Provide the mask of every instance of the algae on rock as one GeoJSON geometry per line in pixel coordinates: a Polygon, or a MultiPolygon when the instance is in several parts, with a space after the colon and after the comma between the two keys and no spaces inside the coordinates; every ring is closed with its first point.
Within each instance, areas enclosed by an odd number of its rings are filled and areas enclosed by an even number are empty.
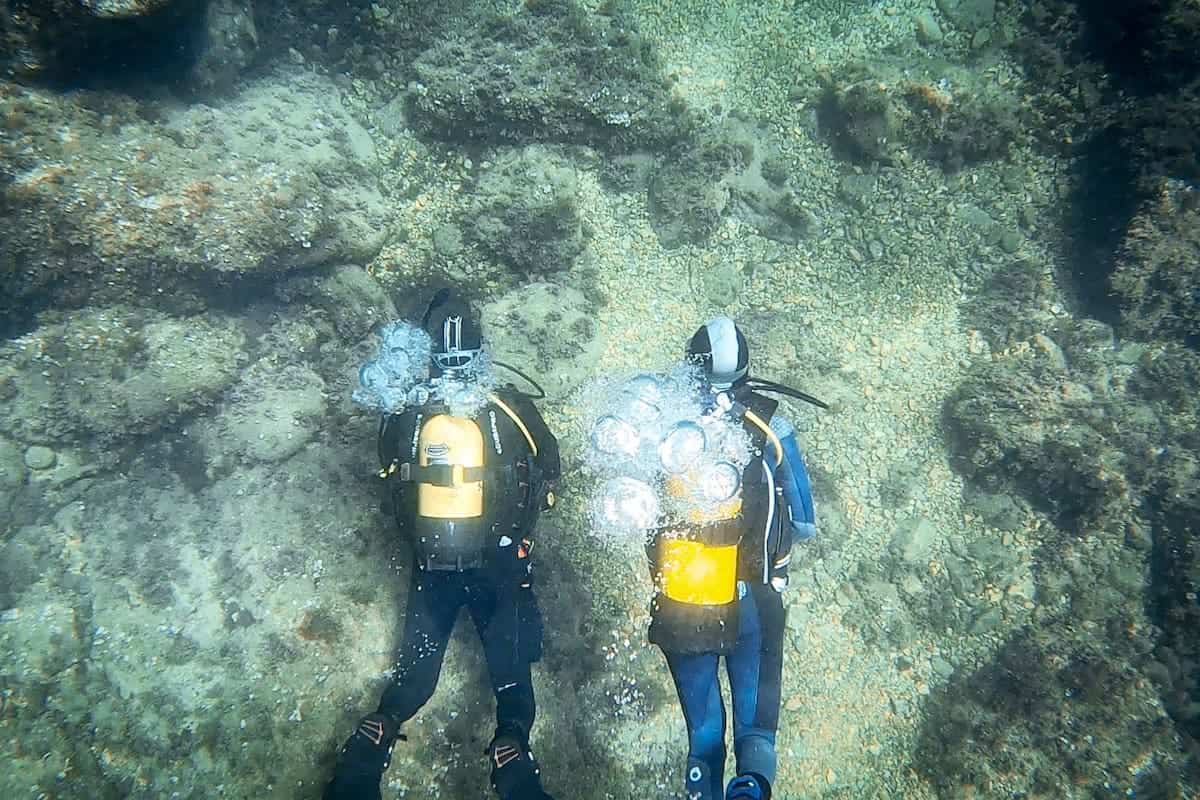
{"type": "Polygon", "coordinates": [[[848,65],[836,74],[825,72],[820,75],[823,91],[820,101],[821,126],[838,152],[851,161],[901,165],[913,157],[925,158],[952,172],[980,162],[1006,158],[1012,145],[1024,135],[1020,119],[1020,102],[1008,89],[986,82],[969,70],[933,60],[890,60],[848,65]]]}
{"type": "Polygon", "coordinates": [[[5,398],[5,414],[0,417],[0,429],[25,442],[73,442],[92,436],[110,440],[154,431],[212,401],[234,379],[238,366],[238,353],[245,339],[237,322],[210,314],[178,319],[157,312],[120,307],[61,313],[20,339],[8,344],[0,355],[0,391],[5,398]]]}
{"type": "Polygon", "coordinates": [[[464,226],[476,243],[519,273],[545,275],[569,270],[584,249],[583,225],[578,210],[578,178],[571,163],[544,146],[531,145],[520,150],[502,153],[497,156],[495,163],[480,175],[464,217],[464,226]]]}
{"type": "Polygon", "coordinates": [[[815,224],[812,215],[791,185],[787,167],[768,131],[747,120],[730,118],[717,123],[697,124],[691,137],[678,143],[656,163],[649,181],[648,202],[652,223],[663,247],[671,248],[687,244],[703,244],[726,218],[733,217],[744,221],[765,237],[788,244],[795,244],[810,233],[815,224]]]}
{"type": "MultiPolygon", "coordinates": [[[[583,292],[576,288],[545,282],[539,282],[517,288],[482,307],[481,321],[486,338],[496,358],[515,364],[541,384],[551,398],[560,399],[593,374],[603,355],[603,342],[597,337],[592,305],[583,292]]],[[[513,381],[523,390],[529,389],[513,376],[513,381]]]]}
{"type": "Polygon", "coordinates": [[[26,315],[28,298],[52,299],[60,305],[121,301],[150,284],[152,302],[186,314],[205,307],[207,291],[247,275],[279,275],[299,268],[368,260],[380,248],[390,213],[374,181],[375,151],[368,133],[337,103],[338,90],[326,79],[306,75],[287,82],[261,78],[219,109],[202,106],[167,110],[160,125],[145,122],[146,109],[131,100],[113,99],[107,114],[89,110],[79,99],[26,88],[0,94],[0,111],[14,120],[22,139],[0,138],[0,235],[9,245],[0,255],[0,276],[8,290],[0,301],[4,314],[26,315]]]}
{"type": "Polygon", "coordinates": [[[443,139],[520,143],[537,142],[588,144],[610,150],[658,149],[674,141],[688,129],[683,104],[673,98],[654,46],[637,32],[630,17],[589,15],[571,0],[543,0],[525,4],[525,9],[513,15],[498,14],[474,22],[464,30],[451,32],[419,56],[413,64],[416,82],[412,97],[414,121],[429,133],[443,139]]]}
{"type": "Polygon", "coordinates": [[[1179,181],[1164,180],[1157,195],[1130,221],[1110,283],[1122,303],[1122,324],[1128,332],[1141,338],[1173,337],[1200,346],[1200,190],[1179,181]]]}

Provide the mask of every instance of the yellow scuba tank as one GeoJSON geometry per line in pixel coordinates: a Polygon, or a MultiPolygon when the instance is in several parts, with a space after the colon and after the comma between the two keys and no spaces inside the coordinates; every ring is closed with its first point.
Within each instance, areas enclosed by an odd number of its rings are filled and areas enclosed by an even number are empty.
{"type": "MultiPolygon", "coordinates": [[[[745,467],[711,465],[700,472],[690,470],[668,477],[663,490],[676,498],[705,497],[707,503],[681,502],[684,510],[656,535],[652,557],[657,591],[651,608],[650,641],[670,652],[685,654],[708,653],[728,654],[736,644],[738,635],[738,579],[746,564],[753,562],[753,547],[743,547],[743,536],[750,531],[758,532],[769,516],[766,490],[757,476],[762,470],[761,458],[752,458],[745,467]]],[[[749,434],[753,453],[761,455],[771,434],[762,415],[730,403],[726,411],[739,420],[749,434]]],[[[773,409],[762,408],[768,420],[773,409]]]]}
{"type": "Polygon", "coordinates": [[[679,538],[664,539],[660,553],[660,571],[663,594],[670,599],[689,605],[715,606],[733,602],[736,596],[736,587],[738,556],[738,545],[712,546],[696,541],[679,538]]]}
{"type": "MultiPolygon", "coordinates": [[[[733,526],[732,535],[705,536],[702,541],[689,534],[664,537],[660,544],[658,565],[662,591],[668,598],[684,604],[710,606],[731,603],[736,597],[736,588],[740,526],[733,526]]],[[[742,499],[739,493],[712,506],[697,505],[690,508],[685,521],[689,531],[695,531],[698,526],[713,526],[718,530],[727,528],[722,524],[737,520],[741,511],[742,499]]],[[[690,471],[685,475],[673,475],[666,481],[666,491],[674,497],[684,497],[699,477],[690,471]]]]}
{"type": "Polygon", "coordinates": [[[484,463],[484,439],[478,425],[472,420],[441,414],[428,419],[421,428],[418,441],[418,465],[422,467],[445,466],[450,467],[444,480],[438,482],[418,481],[417,512],[418,517],[442,519],[466,519],[480,517],[483,513],[483,477],[478,474],[484,463]]]}
{"type": "MultiPolygon", "coordinates": [[[[716,479],[715,473],[702,474],[693,469],[669,477],[664,484],[666,493],[677,499],[693,496],[707,496],[710,503],[688,503],[683,518],[676,523],[682,533],[662,538],[658,547],[660,590],[668,599],[687,606],[721,606],[736,601],[740,543],[747,521],[743,511],[743,476],[736,474],[723,485],[718,482],[713,492],[705,491],[715,487],[703,485],[716,479]]],[[[763,441],[772,442],[777,458],[782,459],[782,444],[761,416],[742,406],[739,416],[753,428],[756,447],[761,453],[763,441]]]]}
{"type": "MultiPolygon", "coordinates": [[[[738,593],[739,551],[744,525],[740,492],[733,497],[690,513],[656,534],[653,558],[657,591],[651,610],[650,641],[671,652],[686,653],[714,652],[727,653],[735,644],[738,633],[738,593]]],[[[674,476],[666,482],[666,491],[672,493],[687,491],[688,476],[674,476]]]]}
{"type": "Polygon", "coordinates": [[[486,535],[490,525],[485,499],[485,441],[479,424],[474,419],[455,417],[440,412],[421,422],[416,439],[415,462],[399,465],[400,479],[416,483],[416,502],[411,531],[418,562],[424,569],[460,571],[483,566],[486,535]]]}

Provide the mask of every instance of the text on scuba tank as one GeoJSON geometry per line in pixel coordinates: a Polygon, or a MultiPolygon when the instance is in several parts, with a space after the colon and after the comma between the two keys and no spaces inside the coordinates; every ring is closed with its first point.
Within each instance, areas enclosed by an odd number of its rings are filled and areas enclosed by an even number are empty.
{"type": "Polygon", "coordinates": [[[494,410],[489,409],[488,413],[490,422],[491,431],[495,449],[498,455],[503,455],[503,450],[497,424],[497,417],[494,410]]]}

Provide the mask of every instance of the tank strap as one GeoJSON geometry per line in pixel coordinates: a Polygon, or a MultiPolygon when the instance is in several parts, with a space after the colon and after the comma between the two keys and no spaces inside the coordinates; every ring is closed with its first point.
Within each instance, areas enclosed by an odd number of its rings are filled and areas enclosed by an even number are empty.
{"type": "Polygon", "coordinates": [[[477,466],[467,467],[461,465],[443,464],[420,465],[413,463],[403,463],[398,465],[397,471],[401,481],[422,483],[446,487],[461,485],[465,483],[474,483],[484,481],[486,474],[486,467],[477,466]]]}
{"type": "Polygon", "coordinates": [[[538,449],[536,444],[528,429],[519,416],[514,410],[493,394],[488,396],[488,400],[501,409],[514,423],[523,434],[530,448],[532,455],[536,457],[538,454],[538,449]]]}

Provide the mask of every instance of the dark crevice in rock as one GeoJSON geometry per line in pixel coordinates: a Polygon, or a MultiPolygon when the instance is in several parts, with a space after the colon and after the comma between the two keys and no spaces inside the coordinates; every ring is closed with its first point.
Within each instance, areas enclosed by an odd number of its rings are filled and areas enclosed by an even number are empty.
{"type": "Polygon", "coordinates": [[[1078,159],[1074,186],[1069,199],[1065,222],[1070,244],[1068,256],[1070,284],[1076,291],[1083,315],[1114,324],[1118,321],[1120,308],[1110,289],[1109,279],[1115,268],[1118,246],[1129,223],[1143,199],[1137,190],[1135,170],[1125,151],[1125,144],[1117,130],[1109,129],[1094,136],[1085,143],[1078,159]]]}
{"type": "Polygon", "coordinates": [[[63,90],[98,88],[136,91],[140,87],[173,83],[185,77],[198,58],[205,44],[205,19],[207,0],[187,0],[151,14],[105,19],[99,18],[83,3],[45,2],[41,0],[22,0],[14,4],[15,15],[29,21],[25,42],[36,58],[36,66],[30,76],[63,90]]]}
{"type": "Polygon", "coordinates": [[[1200,10],[1188,0],[1133,0],[1115,4],[1106,0],[1075,0],[1079,11],[1086,24],[1081,44],[1092,57],[1101,61],[1118,76],[1128,90],[1142,94],[1151,94],[1200,75],[1200,10]]]}

